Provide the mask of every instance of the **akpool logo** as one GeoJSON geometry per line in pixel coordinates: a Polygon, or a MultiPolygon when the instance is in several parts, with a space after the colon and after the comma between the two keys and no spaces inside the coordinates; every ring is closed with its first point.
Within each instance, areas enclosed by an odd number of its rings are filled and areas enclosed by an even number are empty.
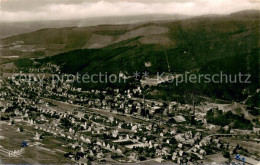
{"type": "Polygon", "coordinates": [[[235,157],[235,159],[239,160],[243,162],[245,162],[246,158],[241,156],[242,155],[237,154],[235,157]]]}

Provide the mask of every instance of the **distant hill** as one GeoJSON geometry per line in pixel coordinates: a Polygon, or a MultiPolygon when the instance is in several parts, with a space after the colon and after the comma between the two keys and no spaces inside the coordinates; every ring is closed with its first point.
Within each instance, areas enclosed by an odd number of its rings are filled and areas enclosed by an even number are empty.
{"type": "Polygon", "coordinates": [[[150,22],[166,20],[173,20],[189,18],[192,16],[179,15],[175,15],[169,14],[170,15],[162,14],[151,14],[149,15],[145,15],[127,16],[101,17],[71,20],[63,20],[47,21],[43,21],[21,22],[0,22],[0,28],[1,26],[0,35],[0,39],[6,38],[15,35],[32,32],[38,30],[48,28],[52,28],[73,27],[79,27],[90,26],[103,25],[128,24],[144,22],[150,22]]]}
{"type": "Polygon", "coordinates": [[[1,56],[18,56],[21,58],[30,57],[49,56],[76,49],[101,48],[125,40],[141,36],[140,40],[137,41],[143,44],[157,44],[169,47],[175,48],[177,40],[184,42],[182,39],[177,38],[175,34],[180,34],[179,27],[187,30],[192,29],[192,26],[198,26],[202,25],[202,27],[196,27],[196,31],[206,29],[210,33],[209,29],[211,29],[212,33],[220,34],[225,31],[230,32],[235,31],[239,33],[238,29],[242,30],[250,29],[250,25],[254,24],[252,28],[256,26],[255,22],[259,20],[256,14],[256,17],[252,17],[253,13],[258,13],[260,11],[245,11],[238,14],[233,14],[226,16],[205,16],[188,19],[172,21],[160,21],[148,23],[140,23],[120,25],[104,25],[85,27],[74,27],[54,28],[42,29],[34,32],[17,35],[0,40],[2,45],[1,56]],[[251,17],[247,18],[244,17],[248,12],[251,17]],[[15,42],[22,42],[22,44],[18,44],[15,42]],[[216,23],[217,27],[212,28],[216,23]],[[241,14],[243,17],[239,17],[241,14]],[[244,24],[249,23],[249,25],[244,24]]]}
{"type": "MultiPolygon", "coordinates": [[[[30,33],[10,37],[2,40],[5,45],[6,52],[10,51],[11,44],[18,41],[23,41],[20,47],[13,51],[20,51],[24,45],[33,45],[35,49],[40,48],[44,48],[44,54],[37,55],[23,52],[20,56],[41,57],[55,54],[60,51],[60,54],[39,60],[39,62],[44,63],[51,62],[60,65],[63,72],[70,73],[81,72],[96,73],[100,72],[117,73],[122,72],[129,75],[136,71],[142,72],[147,71],[152,75],[161,72],[184,73],[185,71],[194,72],[195,69],[197,74],[219,74],[221,70],[224,73],[234,75],[240,72],[246,74],[251,74],[251,84],[195,84],[187,83],[181,84],[177,87],[167,83],[162,84],[156,88],[160,93],[150,97],[162,97],[171,99],[178,95],[191,94],[194,90],[197,94],[230,100],[244,100],[250,93],[254,93],[259,86],[259,54],[260,49],[259,34],[260,30],[259,23],[258,11],[244,11],[239,13],[223,16],[204,16],[182,20],[170,21],[164,21],[126,25],[104,25],[89,27],[74,27],[51,29],[45,29],[30,33]],[[150,63],[150,67],[145,66],[145,63],[150,63]]],[[[107,87],[103,84],[97,87],[107,87]]],[[[95,84],[93,84],[88,87],[95,87],[95,84]]]]}
{"type": "Polygon", "coordinates": [[[245,11],[241,11],[237,12],[231,14],[231,16],[236,17],[238,17],[243,18],[241,17],[248,18],[256,18],[260,19],[260,11],[258,10],[249,10],[245,11]]]}

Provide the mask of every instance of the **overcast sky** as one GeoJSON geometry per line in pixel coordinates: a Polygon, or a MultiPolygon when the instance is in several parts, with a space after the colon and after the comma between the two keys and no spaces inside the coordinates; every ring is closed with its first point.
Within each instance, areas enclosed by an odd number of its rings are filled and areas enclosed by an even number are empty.
{"type": "Polygon", "coordinates": [[[45,20],[59,20],[72,19],[96,17],[109,16],[124,16],[129,15],[152,14],[176,14],[193,15],[216,14],[227,14],[241,10],[254,9],[259,9],[260,4],[258,0],[0,0],[1,4],[1,12],[0,21],[22,21],[45,20]]]}

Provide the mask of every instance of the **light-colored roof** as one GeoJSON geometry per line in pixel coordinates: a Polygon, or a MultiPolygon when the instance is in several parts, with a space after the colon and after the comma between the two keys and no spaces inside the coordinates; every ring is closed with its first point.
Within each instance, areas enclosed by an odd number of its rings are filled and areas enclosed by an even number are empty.
{"type": "Polygon", "coordinates": [[[176,122],[180,123],[181,122],[185,122],[187,120],[182,116],[181,115],[173,117],[176,122]]]}

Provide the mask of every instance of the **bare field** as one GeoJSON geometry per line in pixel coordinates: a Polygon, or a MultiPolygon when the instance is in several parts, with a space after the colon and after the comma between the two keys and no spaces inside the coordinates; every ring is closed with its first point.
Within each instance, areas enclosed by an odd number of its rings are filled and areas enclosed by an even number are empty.
{"type": "Polygon", "coordinates": [[[217,164],[225,164],[225,162],[228,162],[228,159],[224,158],[222,154],[220,153],[212,155],[210,155],[206,156],[207,159],[202,161],[203,163],[201,164],[206,164],[210,163],[210,165],[213,161],[214,162],[217,164]]]}

